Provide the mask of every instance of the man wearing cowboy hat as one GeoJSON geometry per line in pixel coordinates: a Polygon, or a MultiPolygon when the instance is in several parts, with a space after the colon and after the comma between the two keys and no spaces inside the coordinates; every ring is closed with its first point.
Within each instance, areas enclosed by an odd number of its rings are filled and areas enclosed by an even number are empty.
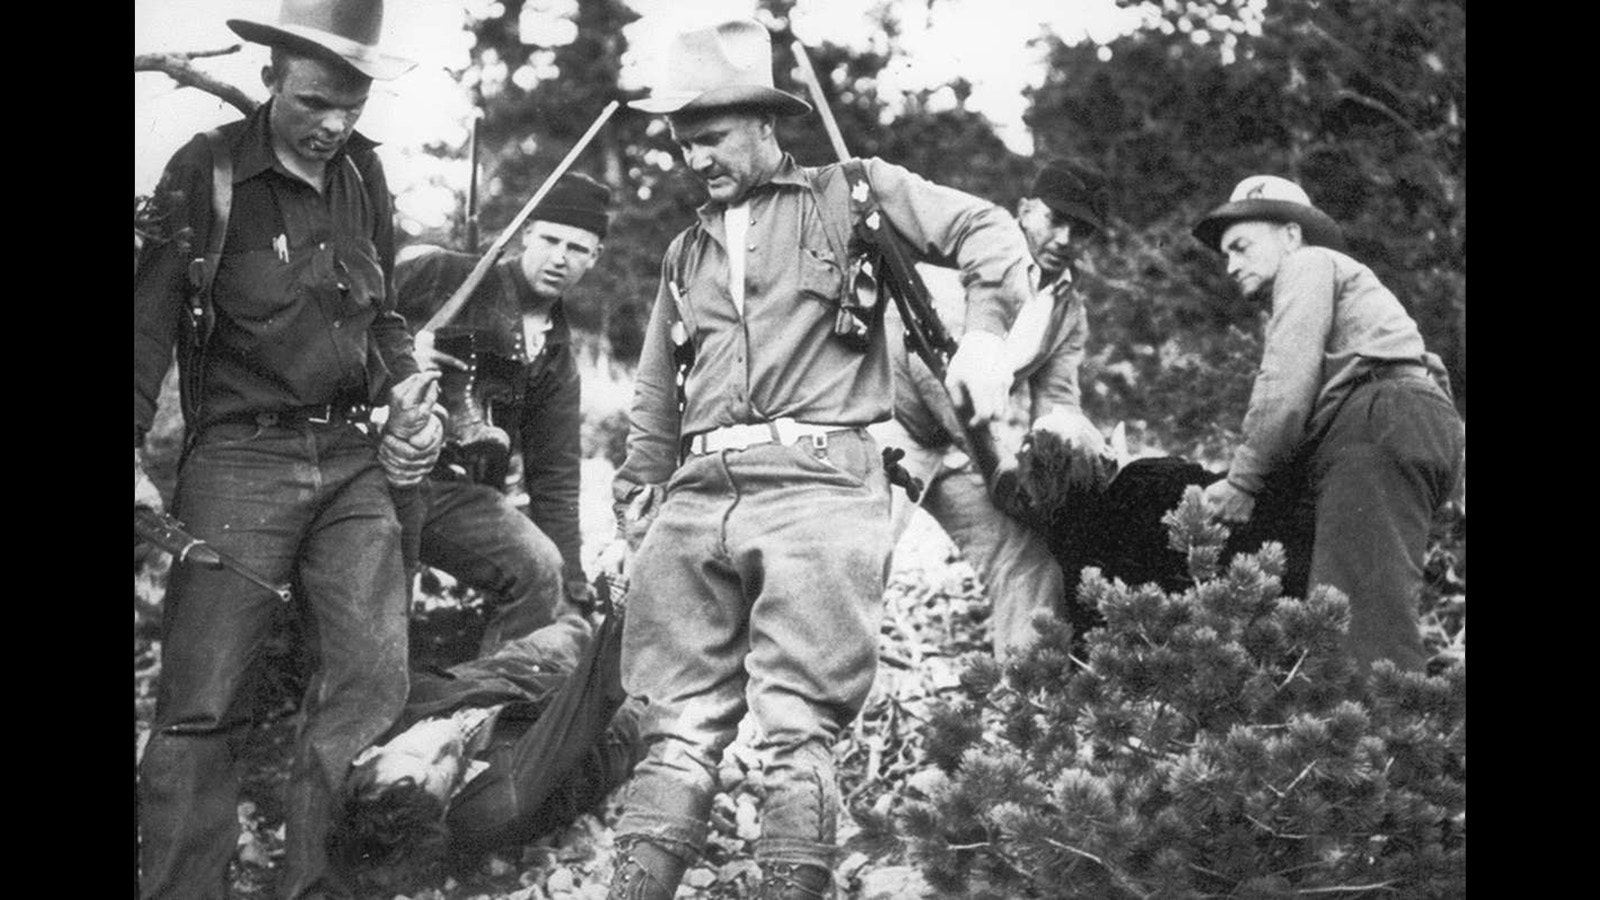
{"type": "Polygon", "coordinates": [[[809,103],[772,87],[770,36],[760,23],[743,19],[677,34],[669,49],[667,82],[633,107],[667,116],[673,138],[710,197],[695,223],[671,242],[636,376],[627,458],[613,488],[619,505],[656,510],[630,564],[632,592],[623,635],[623,686],[649,702],[642,729],[649,748],[625,796],[612,898],[669,897],[704,843],[721,758],[748,708],[760,728],[766,790],[756,851],[765,896],[807,898],[829,895],[840,803],[831,748],[840,731],[859,711],[873,682],[882,593],[891,541],[887,484],[879,449],[864,427],[891,417],[893,397],[889,351],[880,322],[859,333],[845,320],[853,191],[868,195],[847,179],[864,172],[883,214],[901,231],[914,255],[960,265],[967,289],[966,336],[950,367],[950,386],[970,399],[976,416],[991,419],[1002,411],[1011,379],[998,374],[1005,333],[1028,291],[1026,242],[1004,210],[872,158],[857,169],[799,166],[776,142],[776,118],[809,112],[809,103]]]}
{"type": "MultiPolygon", "coordinates": [[[[523,253],[500,263],[475,291],[454,321],[440,329],[438,344],[432,332],[418,332],[415,355],[423,369],[442,370],[444,401],[457,423],[475,416],[515,434],[529,506],[525,515],[505,496],[503,475],[478,483],[460,462],[443,459],[420,489],[425,510],[421,530],[420,560],[490,594],[497,602],[481,642],[480,655],[537,631],[546,642],[561,632],[563,644],[588,636],[591,628],[577,607],[587,605],[589,583],[582,566],[579,514],[580,428],[580,379],[562,297],[582,280],[602,254],[611,190],[587,176],[569,173],[556,182],[522,231],[523,253]],[[475,365],[445,352],[464,337],[470,344],[475,365]],[[472,378],[470,399],[453,382],[472,378]],[[564,629],[546,628],[559,620],[564,629]]],[[[420,328],[467,278],[478,258],[434,247],[395,265],[399,308],[413,328],[420,328]]]]}
{"type": "Polygon", "coordinates": [[[1351,616],[1346,649],[1359,670],[1387,658],[1403,669],[1420,670],[1426,665],[1415,614],[1432,514],[1452,496],[1464,466],[1464,426],[1449,397],[1440,358],[1425,349],[1417,324],[1368,267],[1345,254],[1342,230],[1297,184],[1277,176],[1255,175],[1240,182],[1229,199],[1194,226],[1195,237],[1227,258],[1227,273],[1244,295],[1270,304],[1263,354],[1243,425],[1244,441],[1235,451],[1227,476],[1205,490],[1206,505],[1223,521],[1248,521],[1262,490],[1287,491],[1315,501],[1315,531],[1309,583],[1336,587],[1349,599],[1351,616]]]}
{"type": "MultiPolygon", "coordinates": [[[[193,533],[276,583],[290,584],[318,665],[305,698],[285,797],[286,853],[278,891],[284,897],[326,896],[340,892],[327,870],[325,839],[332,803],[354,756],[388,728],[405,703],[407,684],[407,593],[392,486],[414,484],[436,456],[444,429],[429,411],[436,375],[418,373],[404,321],[394,310],[392,203],[372,142],[353,131],[374,78],[394,78],[410,65],[378,51],[381,0],[285,0],[277,24],[229,20],[237,34],[273,48],[262,78],[271,96],[252,116],[191,139],[169,162],[156,198],[169,231],[140,251],[135,278],[135,465],[173,349],[178,351],[187,439],[175,493],[175,511],[193,533]],[[367,408],[387,402],[391,411],[382,437],[372,434],[367,408]]],[[[226,571],[175,565],[164,602],[161,679],[152,732],[139,767],[141,894],[147,898],[224,898],[238,829],[234,747],[249,725],[245,675],[268,637],[282,600],[226,571]]]]}
{"type": "MultiPolygon", "coordinates": [[[[990,630],[995,655],[1002,660],[1021,650],[1038,635],[1032,623],[1039,613],[1052,613],[1064,599],[1064,575],[1042,535],[1000,510],[984,478],[966,452],[964,435],[949,396],[920,358],[905,350],[903,341],[890,338],[895,368],[895,419],[872,428],[881,443],[906,450],[902,465],[925,485],[918,503],[940,524],[976,572],[991,603],[990,630]]],[[[1035,289],[1006,338],[1006,365],[1016,373],[1006,417],[995,426],[1003,466],[1013,466],[1023,432],[1047,430],[1094,457],[1104,453],[1104,438],[1082,412],[1078,379],[1089,331],[1083,301],[1073,286],[1073,243],[1105,229],[1107,193],[1104,177],[1081,161],[1053,158],[1038,170],[1029,193],[1018,202],[1017,217],[1032,255],[1035,289]]],[[[913,506],[905,492],[895,492],[895,534],[897,539],[909,522],[913,506]]]]}

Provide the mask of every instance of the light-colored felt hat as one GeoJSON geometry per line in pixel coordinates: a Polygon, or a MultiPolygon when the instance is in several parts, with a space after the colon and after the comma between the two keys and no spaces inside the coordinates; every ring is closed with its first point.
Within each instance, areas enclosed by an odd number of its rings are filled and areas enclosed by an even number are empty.
{"type": "Polygon", "coordinates": [[[270,46],[278,46],[326,57],[330,54],[370,78],[381,80],[397,78],[415,67],[415,62],[377,49],[383,18],[383,0],[283,0],[277,22],[271,24],[245,19],[228,19],[226,25],[245,40],[270,46]]]}
{"type": "Polygon", "coordinates": [[[772,74],[772,53],[770,33],[757,20],[740,19],[678,33],[666,50],[664,83],[652,90],[650,97],[628,103],[631,108],[651,113],[668,114],[732,107],[752,107],[769,109],[783,116],[809,113],[811,105],[795,95],[775,89],[772,74]]]}
{"type": "Polygon", "coordinates": [[[1253,175],[1240,182],[1233,191],[1228,202],[1214,209],[1192,229],[1194,236],[1207,246],[1220,252],[1222,235],[1234,222],[1254,220],[1299,223],[1306,244],[1344,251],[1345,243],[1341,227],[1328,215],[1313,205],[1307,193],[1297,184],[1287,179],[1271,175],[1253,175]]]}

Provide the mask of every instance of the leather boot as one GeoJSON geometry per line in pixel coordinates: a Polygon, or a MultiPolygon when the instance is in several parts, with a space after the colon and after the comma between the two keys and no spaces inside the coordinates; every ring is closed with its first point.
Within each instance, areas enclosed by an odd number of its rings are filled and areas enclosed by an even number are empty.
{"type": "Polygon", "coordinates": [[[689,861],[654,842],[640,838],[635,838],[619,844],[606,900],[672,900],[689,861]]]}
{"type": "Polygon", "coordinates": [[[832,900],[832,872],[822,866],[777,862],[763,862],[759,864],[761,879],[757,892],[757,900],[832,900]]]}

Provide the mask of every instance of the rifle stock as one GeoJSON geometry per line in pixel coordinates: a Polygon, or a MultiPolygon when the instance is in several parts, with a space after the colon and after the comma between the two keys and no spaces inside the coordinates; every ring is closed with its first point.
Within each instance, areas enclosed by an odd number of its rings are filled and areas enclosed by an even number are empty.
{"type": "MultiPolygon", "coordinates": [[[[941,382],[945,380],[949,363],[958,345],[938,316],[926,287],[917,271],[903,238],[881,212],[875,212],[856,227],[859,234],[882,255],[882,265],[877,273],[878,280],[894,301],[904,323],[908,348],[917,354],[941,382]]],[[[951,397],[968,443],[968,452],[987,482],[991,484],[1000,463],[996,442],[987,422],[972,425],[973,411],[968,399],[951,397]]],[[[804,45],[796,39],[791,46],[806,85],[841,164],[851,158],[804,45]]]]}
{"type": "Polygon", "coordinates": [[[174,563],[212,569],[226,569],[243,578],[278,595],[285,603],[290,602],[291,594],[287,586],[273,584],[229,555],[188,533],[184,525],[172,515],[158,512],[148,507],[135,507],[134,535],[173,555],[174,563]]]}

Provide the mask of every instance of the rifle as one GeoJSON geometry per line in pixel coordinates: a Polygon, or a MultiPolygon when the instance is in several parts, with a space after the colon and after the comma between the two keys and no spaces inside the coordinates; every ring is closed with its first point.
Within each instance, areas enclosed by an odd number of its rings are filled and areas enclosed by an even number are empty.
{"type": "MultiPolygon", "coordinates": [[[[475,393],[478,375],[478,364],[473,333],[436,337],[435,345],[437,349],[463,361],[469,368],[464,372],[451,369],[442,372],[440,379],[440,401],[449,413],[447,439],[439,460],[442,466],[475,483],[503,489],[510,456],[510,437],[504,430],[492,424],[484,403],[475,393]]],[[[482,116],[474,115],[468,149],[469,179],[465,216],[464,250],[468,253],[477,254],[479,235],[478,147],[482,116]]]]}
{"type": "Polygon", "coordinates": [[[286,603],[291,602],[291,594],[287,586],[273,584],[229,555],[188,533],[184,525],[172,515],[141,506],[135,508],[134,528],[136,539],[142,539],[171,554],[175,563],[216,570],[224,568],[245,579],[276,594],[286,603]]]}
{"type": "Polygon", "coordinates": [[[465,280],[439,310],[428,321],[421,330],[436,331],[455,317],[533,211],[581,152],[593,139],[601,127],[621,104],[614,100],[609,102],[599,115],[485,253],[465,280]]]}
{"type": "Polygon", "coordinates": [[[472,130],[469,142],[468,155],[470,167],[465,226],[465,250],[469,253],[476,253],[478,248],[478,204],[478,175],[477,150],[482,116],[474,116],[472,130]]]}
{"type": "MultiPolygon", "coordinates": [[[[892,298],[904,322],[906,347],[917,354],[941,383],[945,380],[949,363],[958,345],[941,321],[906,246],[904,239],[880,211],[862,172],[862,185],[851,183],[852,195],[865,188],[868,211],[854,225],[855,245],[865,250],[865,256],[853,269],[852,290],[865,279],[875,283],[892,298]]],[[[968,451],[987,483],[993,487],[995,473],[999,466],[999,453],[989,423],[970,424],[973,412],[969,401],[956,402],[952,396],[968,445],[968,451]]],[[[790,47],[840,163],[848,166],[851,158],[803,43],[797,40],[790,47]]],[[[835,330],[843,334],[849,329],[864,335],[864,326],[845,322],[845,317],[859,315],[847,308],[840,311],[841,325],[835,330]]]]}

